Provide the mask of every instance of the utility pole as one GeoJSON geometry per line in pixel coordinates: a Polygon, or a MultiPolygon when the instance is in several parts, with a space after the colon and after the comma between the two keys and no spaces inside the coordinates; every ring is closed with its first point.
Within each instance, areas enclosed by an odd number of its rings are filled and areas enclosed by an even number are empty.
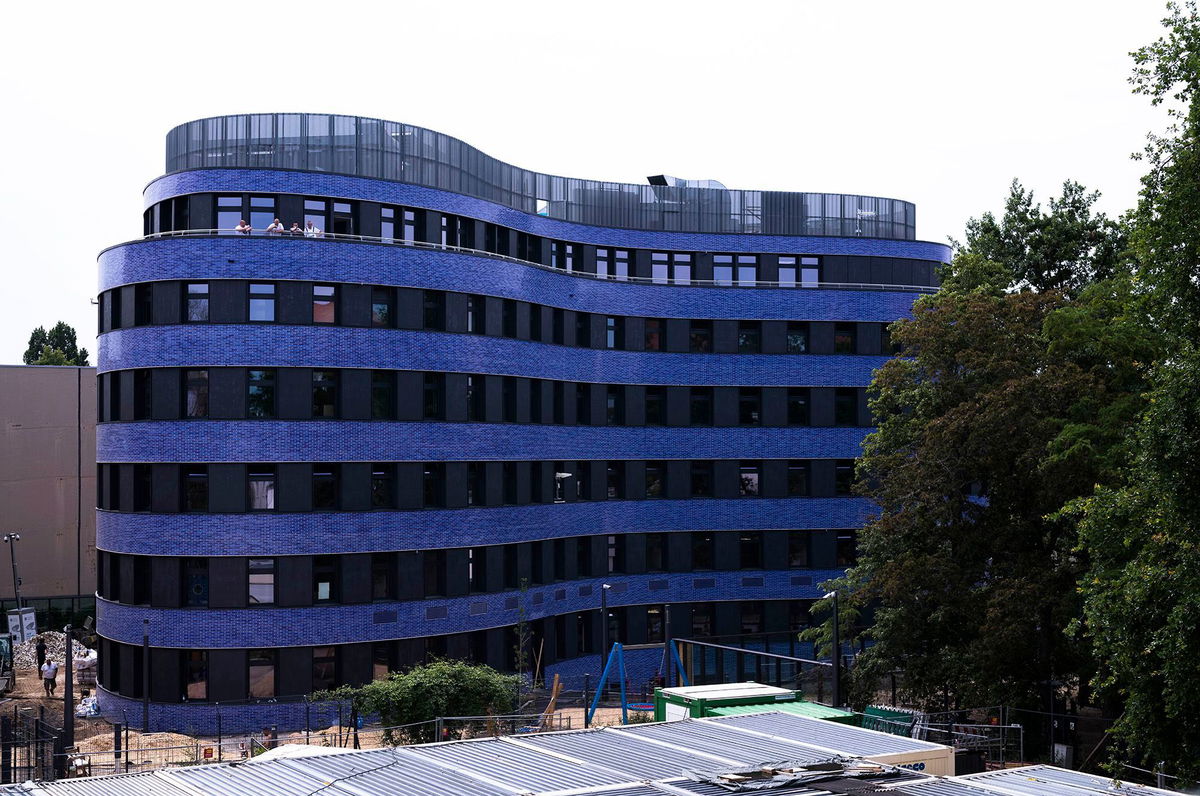
{"type": "Polygon", "coordinates": [[[19,541],[21,537],[18,533],[8,533],[3,536],[3,541],[9,545],[10,551],[16,608],[20,609],[22,606],[19,588],[20,585],[15,554],[15,542],[19,541]]]}
{"type": "Polygon", "coordinates": [[[65,637],[65,657],[64,662],[65,672],[64,695],[63,735],[63,748],[74,746],[73,650],[73,636],[74,628],[69,623],[63,630],[65,637]]]}
{"type": "Polygon", "coordinates": [[[143,626],[143,653],[142,668],[143,711],[142,733],[150,733],[150,657],[149,634],[149,619],[144,619],[143,626]]]}
{"type": "Polygon", "coordinates": [[[841,682],[841,660],[839,614],[839,593],[835,590],[824,594],[825,599],[832,599],[832,608],[833,612],[831,634],[832,656],[832,683],[831,694],[833,707],[842,707],[841,682]]]}

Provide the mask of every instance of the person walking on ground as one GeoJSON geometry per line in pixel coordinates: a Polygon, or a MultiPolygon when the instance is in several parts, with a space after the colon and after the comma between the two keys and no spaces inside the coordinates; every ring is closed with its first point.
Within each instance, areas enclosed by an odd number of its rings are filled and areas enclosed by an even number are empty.
{"type": "Polygon", "coordinates": [[[38,669],[40,671],[46,660],[46,645],[44,640],[39,634],[35,647],[38,669]]]}
{"type": "Polygon", "coordinates": [[[48,697],[54,695],[56,688],[56,679],[58,670],[58,666],[52,659],[47,659],[45,663],[40,670],[43,681],[44,690],[48,697]]]}

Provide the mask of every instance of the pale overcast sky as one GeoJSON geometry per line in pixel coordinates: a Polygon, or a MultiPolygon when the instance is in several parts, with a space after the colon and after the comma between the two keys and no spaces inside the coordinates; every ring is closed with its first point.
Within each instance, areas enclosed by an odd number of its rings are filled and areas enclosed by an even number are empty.
{"type": "Polygon", "coordinates": [[[1159,37],[1166,4],[1157,0],[845,1],[739,2],[482,2],[268,3],[118,2],[6,3],[0,65],[0,229],[5,280],[0,317],[0,363],[18,363],[33,327],[65,320],[76,327],[95,364],[96,255],[103,248],[141,235],[142,188],[164,169],[164,136],[172,126],[191,119],[227,113],[301,111],[380,117],[443,131],[515,165],[560,175],[639,183],[652,173],[721,181],[730,188],[822,191],[884,195],[916,202],[918,238],[943,241],[984,210],[999,210],[1011,179],[1018,177],[1044,200],[1069,177],[1104,192],[1103,209],[1115,216],[1134,203],[1142,167],[1128,157],[1166,123],[1163,113],[1129,92],[1130,51],[1159,37]]]}

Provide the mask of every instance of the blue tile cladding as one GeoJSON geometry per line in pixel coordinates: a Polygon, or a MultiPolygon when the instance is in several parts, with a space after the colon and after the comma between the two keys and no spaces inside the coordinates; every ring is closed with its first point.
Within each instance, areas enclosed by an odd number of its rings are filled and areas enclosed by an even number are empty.
{"type": "Polygon", "coordinates": [[[214,514],[149,514],[97,511],[97,548],[129,554],[243,556],[272,554],[305,555],[447,548],[563,538],[583,534],[616,534],[635,529],[640,532],[708,530],[860,528],[874,513],[874,506],[865,498],[836,498],[641,500],[604,501],[482,508],[401,511],[214,514]]]}
{"type": "Polygon", "coordinates": [[[97,462],[265,462],[311,461],[319,450],[320,461],[339,461],[653,460],[668,459],[850,459],[858,456],[868,428],[756,427],[719,428],[622,427],[410,422],[324,421],[196,421],[186,422],[141,421],[134,423],[105,423],[97,427],[97,462]]]}
{"type": "MultiPolygon", "coordinates": [[[[317,703],[309,705],[302,701],[263,700],[243,703],[218,703],[196,702],[174,704],[150,702],[150,728],[157,732],[171,731],[200,736],[215,736],[219,731],[226,736],[260,731],[276,725],[280,730],[310,728],[315,731],[338,726],[339,719],[348,720],[348,707],[340,713],[338,703],[317,703]]],[[[123,723],[134,729],[141,729],[143,705],[141,700],[121,696],[98,687],[96,691],[102,715],[111,722],[123,723]]],[[[225,761],[236,759],[227,746],[223,751],[225,761]]]]}
{"type": "Polygon", "coordinates": [[[601,383],[757,386],[862,386],[870,383],[872,372],[886,361],[886,357],[834,355],[697,354],[595,350],[476,335],[337,327],[233,324],[125,328],[99,336],[99,373],[128,368],[227,366],[280,367],[337,367],[478,373],[601,383]]]}
{"type": "Polygon", "coordinates": [[[143,195],[146,207],[172,196],[205,192],[253,192],[295,194],[355,199],[439,210],[491,222],[540,236],[599,245],[638,248],[667,248],[689,251],[772,252],[794,254],[838,254],[895,257],[949,262],[950,248],[944,243],[857,238],[808,237],[753,234],[664,232],[597,227],[541,217],[468,196],[405,183],[320,173],[263,169],[199,169],[162,176],[148,185],[143,195]]]}
{"type": "Polygon", "coordinates": [[[99,255],[100,290],[124,284],[171,279],[254,279],[356,282],[486,294],[574,310],[658,317],[856,321],[890,322],[908,314],[918,293],[901,291],[782,288],[715,287],[647,284],[597,279],[514,262],[456,252],[333,240],[236,236],[219,238],[172,238],[120,244],[99,255]]]}
{"type": "MultiPolygon", "coordinates": [[[[530,587],[525,593],[500,593],[444,599],[431,598],[385,604],[398,615],[396,623],[376,624],[373,617],[383,603],[285,608],[205,609],[167,609],[125,605],[98,599],[97,632],[107,638],[130,644],[142,644],[143,619],[150,619],[149,633],[152,646],[189,649],[250,648],[355,643],[458,633],[515,625],[521,609],[528,621],[578,611],[597,610],[595,595],[580,595],[577,588],[568,588],[565,600],[545,599],[538,605],[534,595],[553,596],[555,585],[530,587]],[[487,613],[472,613],[472,604],[486,601],[487,613]]],[[[746,588],[741,583],[744,571],[713,572],[715,587],[698,594],[693,590],[691,573],[612,575],[589,581],[596,587],[605,582],[626,585],[625,591],[610,595],[609,606],[622,606],[757,599],[818,599],[823,592],[816,586],[797,587],[790,584],[791,570],[761,571],[762,587],[746,588]],[[650,591],[650,581],[666,579],[669,584],[666,591],[650,591]]],[[[844,575],[843,570],[811,571],[817,583],[844,575]]]]}

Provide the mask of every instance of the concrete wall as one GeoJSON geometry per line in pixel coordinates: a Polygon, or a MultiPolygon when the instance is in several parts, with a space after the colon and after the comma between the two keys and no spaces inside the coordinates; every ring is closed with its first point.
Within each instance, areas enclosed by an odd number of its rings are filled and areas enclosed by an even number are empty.
{"type": "MultiPolygon", "coordinates": [[[[23,599],[93,594],[96,586],[95,518],[95,450],[96,370],[92,367],[0,366],[0,533],[18,532],[21,537],[16,550],[23,599]]],[[[9,550],[0,548],[0,597],[12,601],[13,591],[9,550]]]]}

